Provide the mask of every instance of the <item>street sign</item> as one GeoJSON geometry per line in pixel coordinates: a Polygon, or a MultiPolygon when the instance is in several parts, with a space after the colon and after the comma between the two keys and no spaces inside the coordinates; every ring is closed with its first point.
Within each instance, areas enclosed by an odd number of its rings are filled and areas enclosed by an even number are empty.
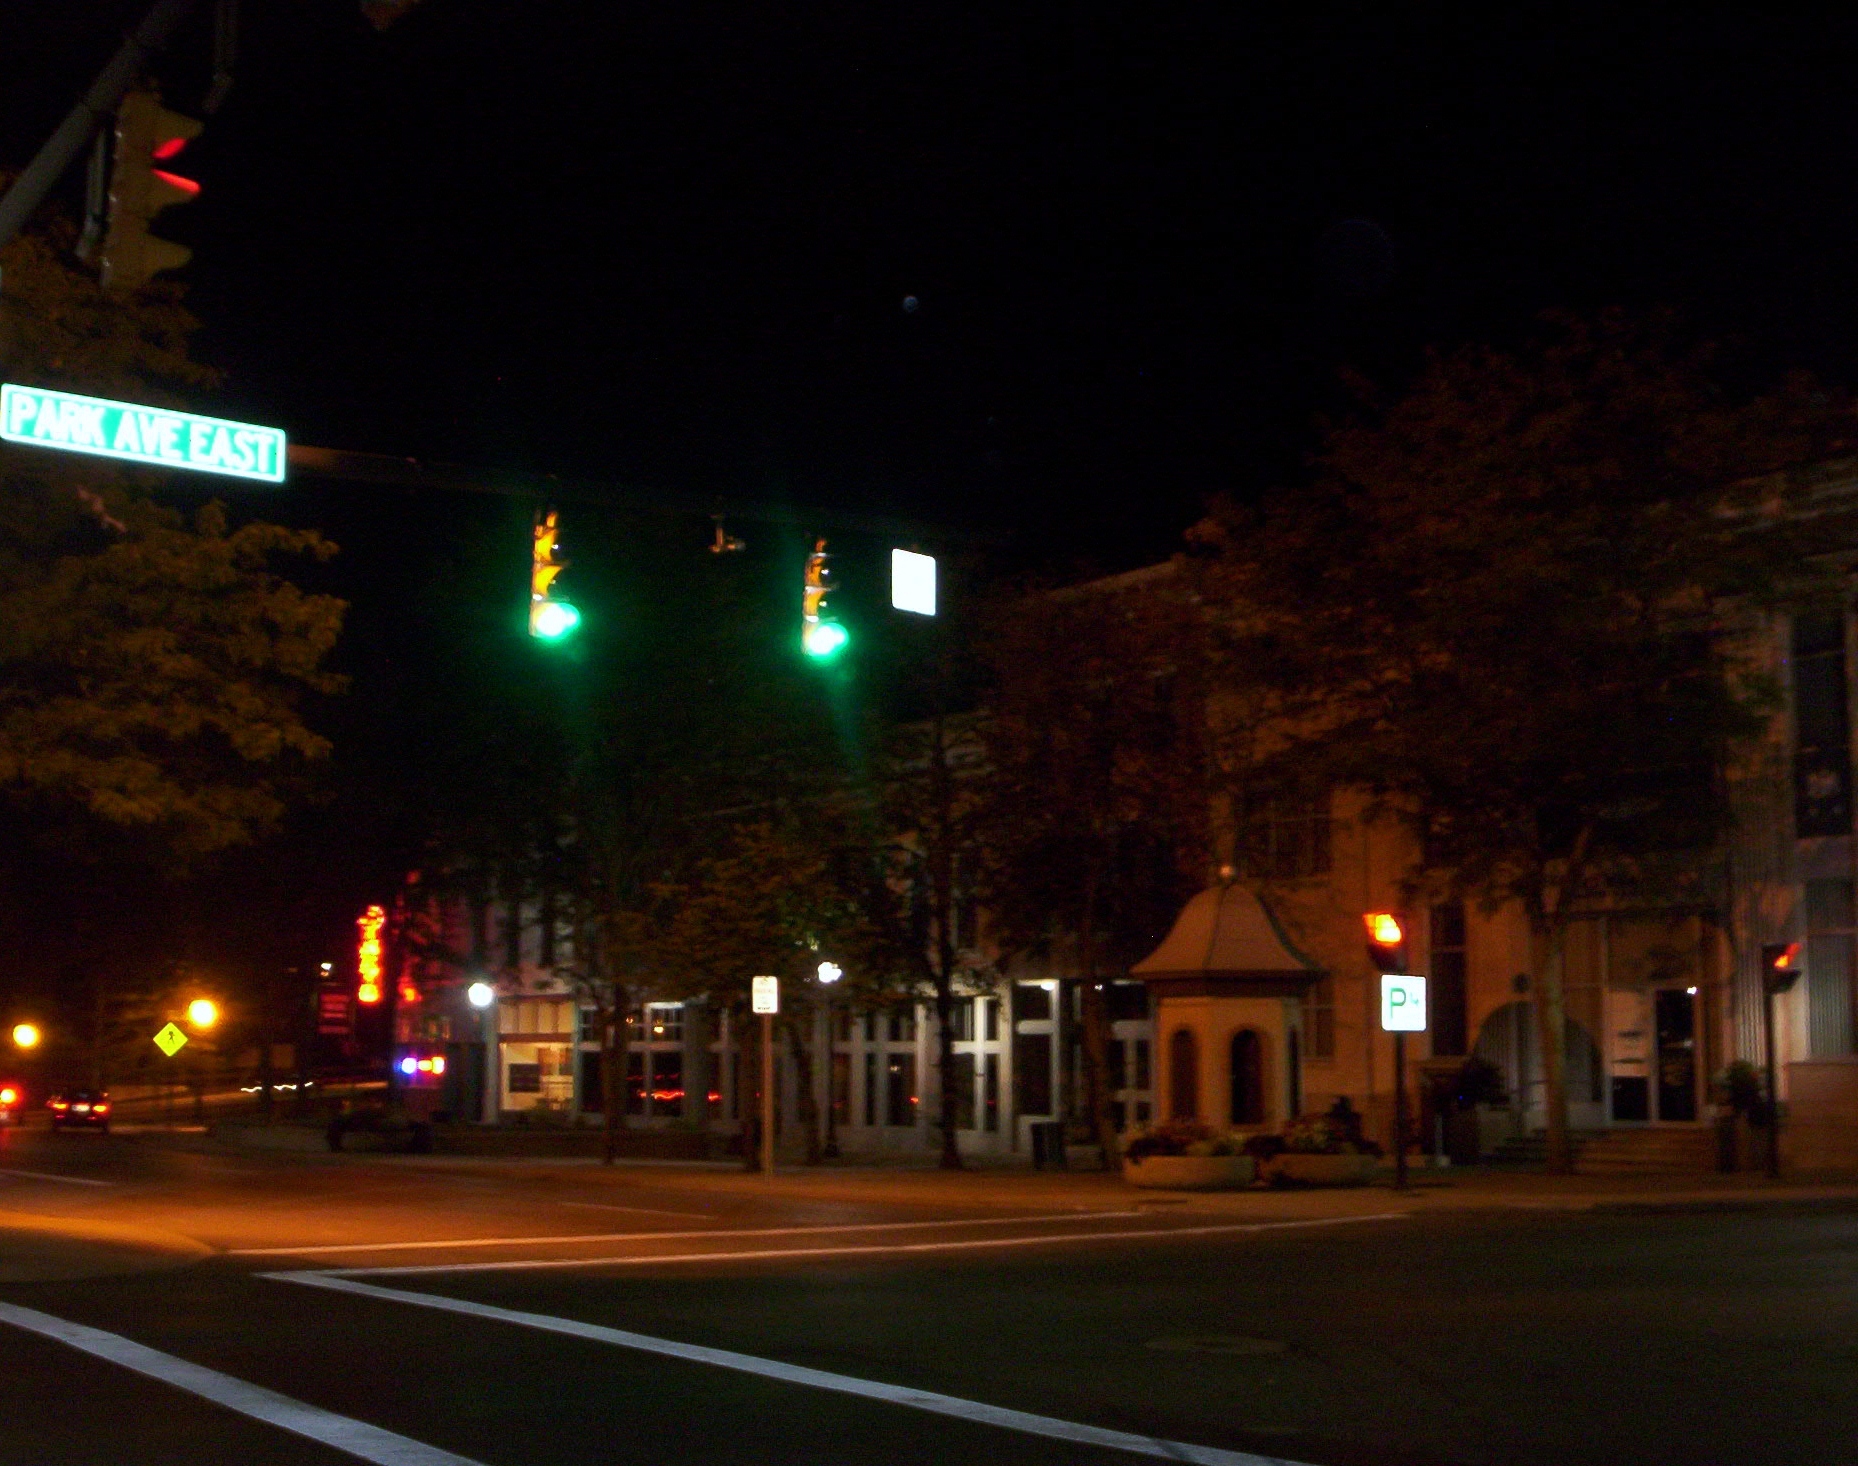
{"type": "Polygon", "coordinates": [[[1383,974],[1381,992],[1381,1027],[1386,1032],[1420,1032],[1427,1028],[1426,1001],[1426,977],[1413,975],[1383,974]]]}
{"type": "Polygon", "coordinates": [[[170,1058],[174,1057],[189,1041],[187,1036],[174,1022],[170,1022],[154,1036],[154,1043],[170,1058]]]}
{"type": "Polygon", "coordinates": [[[932,556],[900,549],[892,549],[892,607],[896,609],[933,617],[937,609],[937,590],[936,559],[932,556]]]}
{"type": "Polygon", "coordinates": [[[774,976],[754,976],[751,981],[752,1011],[756,1014],[777,1014],[779,1010],[779,985],[778,978],[774,976]]]}
{"type": "Polygon", "coordinates": [[[175,468],[279,483],[285,479],[286,437],[283,430],[142,405],[125,403],[17,384],[0,384],[0,439],[16,443],[96,455],[158,467],[175,468]]]}

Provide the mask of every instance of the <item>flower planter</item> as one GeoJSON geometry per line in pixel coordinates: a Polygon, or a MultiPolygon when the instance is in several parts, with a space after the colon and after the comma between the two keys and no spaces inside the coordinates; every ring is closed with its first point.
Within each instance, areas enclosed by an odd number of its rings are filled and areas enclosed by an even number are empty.
{"type": "Polygon", "coordinates": [[[1234,1189],[1250,1185],[1256,1177],[1256,1166],[1252,1157],[1243,1155],[1187,1156],[1150,1155],[1139,1159],[1124,1159],[1123,1175],[1130,1184],[1146,1188],[1188,1190],[1234,1189]]]}
{"type": "Polygon", "coordinates": [[[1364,1154],[1321,1154],[1286,1152],[1276,1157],[1271,1163],[1272,1178],[1303,1184],[1340,1186],[1369,1184],[1376,1166],[1376,1157],[1364,1154]]]}

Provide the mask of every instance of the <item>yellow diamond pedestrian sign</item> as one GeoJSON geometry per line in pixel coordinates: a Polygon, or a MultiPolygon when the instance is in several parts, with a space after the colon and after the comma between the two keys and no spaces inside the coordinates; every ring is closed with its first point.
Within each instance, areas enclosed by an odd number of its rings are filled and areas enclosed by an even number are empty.
{"type": "Polygon", "coordinates": [[[171,1059],[180,1049],[188,1043],[188,1037],[173,1022],[169,1022],[154,1038],[154,1043],[171,1059]]]}

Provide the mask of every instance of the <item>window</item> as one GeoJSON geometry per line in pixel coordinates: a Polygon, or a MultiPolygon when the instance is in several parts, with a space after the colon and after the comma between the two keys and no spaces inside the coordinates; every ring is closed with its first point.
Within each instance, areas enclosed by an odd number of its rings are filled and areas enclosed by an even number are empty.
{"type": "Polygon", "coordinates": [[[1137,1090],[1148,1090],[1151,1086],[1150,1041],[1144,1038],[1133,1039],[1134,1073],[1130,1087],[1137,1090]]]}
{"type": "Polygon", "coordinates": [[[1264,1123],[1266,1116],[1263,1046],[1258,1030],[1244,1029],[1231,1036],[1229,1057],[1230,1099],[1229,1111],[1230,1123],[1237,1125],[1258,1125],[1264,1123]]]}
{"type": "Polygon", "coordinates": [[[1798,616],[1793,627],[1794,756],[1796,834],[1802,837],[1850,835],[1852,822],[1850,778],[1851,753],[1843,614],[1818,613],[1798,616]]]}
{"type": "Polygon", "coordinates": [[[1333,977],[1324,976],[1311,985],[1303,994],[1303,1030],[1305,1037],[1304,1053],[1310,1060],[1333,1060],[1335,1053],[1335,1002],[1333,977]]]}
{"type": "Polygon", "coordinates": [[[1107,1015],[1111,1021],[1142,1020],[1149,1017],[1149,1004],[1147,984],[1139,982],[1111,982],[1106,989],[1106,1005],[1107,1015]]]}
{"type": "Polygon", "coordinates": [[[1809,1054],[1815,1059],[1846,1056],[1854,1053],[1853,974],[1853,884],[1847,880],[1806,881],[1805,898],[1807,928],[1806,985],[1809,1054]]]}
{"type": "Polygon", "coordinates": [[[626,1079],[626,1095],[625,1114],[633,1116],[642,1115],[644,1111],[645,1083],[645,1053],[636,1049],[627,1052],[626,1079]]]}
{"type": "Polygon", "coordinates": [[[868,1050],[864,1056],[863,1124],[871,1128],[876,1125],[880,1075],[878,1055],[868,1050]]]}
{"type": "Polygon", "coordinates": [[[954,1056],[954,1078],[956,1093],[956,1123],[958,1128],[974,1130],[976,1118],[976,1056],[972,1053],[962,1053],[954,1056]]]}
{"type": "Polygon", "coordinates": [[[975,1000],[957,998],[952,1001],[951,1014],[951,1024],[954,1041],[971,1041],[974,1037],[974,1016],[975,1000]]]}
{"type": "Polygon", "coordinates": [[[999,1121],[999,1099],[998,1066],[993,1057],[985,1054],[980,1056],[982,1095],[982,1129],[987,1132],[997,1132],[999,1121]]]}
{"type": "Polygon", "coordinates": [[[918,1097],[916,1093],[915,1058],[913,1054],[895,1053],[888,1056],[886,1066],[888,1083],[887,1090],[886,1125],[897,1128],[907,1128],[915,1126],[918,1097]]]}
{"type": "Polygon", "coordinates": [[[1052,1039],[1048,1033],[1021,1033],[1014,1036],[1014,1081],[1018,1111],[1022,1116],[1047,1117],[1053,1113],[1052,1039]]]}
{"type": "Polygon", "coordinates": [[[1431,969],[1428,999],[1431,1050],[1434,1056],[1459,1056],[1467,1053],[1467,1012],[1468,956],[1464,907],[1461,902],[1432,906],[1430,916],[1431,969]]]}
{"type": "Polygon", "coordinates": [[[1328,793],[1313,796],[1278,792],[1246,796],[1239,802],[1233,861],[1245,875],[1265,879],[1295,879],[1326,873],[1331,869],[1331,825],[1328,793]]]}
{"type": "Polygon", "coordinates": [[[1198,1117],[1198,1057],[1196,1037],[1189,1029],[1177,1029],[1171,1037],[1169,1048],[1170,1076],[1169,1114],[1170,1120],[1190,1120],[1198,1117]]]}
{"type": "Polygon", "coordinates": [[[1018,984],[1015,993],[1015,1016],[1018,1021],[1042,1021],[1052,1018],[1052,992],[1041,984],[1018,984]]]}
{"type": "Polygon", "coordinates": [[[851,1055],[843,1052],[834,1052],[831,1057],[830,1100],[832,1117],[836,1125],[850,1124],[851,1055]]]}
{"type": "Polygon", "coordinates": [[[984,1011],[983,1035],[987,1041],[997,1041],[999,1036],[998,1025],[1000,1003],[998,999],[990,998],[976,999],[984,1011]]]}
{"type": "Polygon", "coordinates": [[[914,1007],[893,1010],[888,1016],[888,1037],[891,1042],[914,1042],[916,1035],[916,1018],[914,1007]]]}
{"type": "Polygon", "coordinates": [[[508,1089],[511,1094],[539,1094],[542,1088],[541,1079],[541,1065],[537,1063],[510,1063],[508,1067],[508,1089]]]}
{"type": "Polygon", "coordinates": [[[1106,1045],[1106,1089],[1114,1090],[1127,1088],[1126,1045],[1124,1041],[1112,1038],[1106,1045]]]}

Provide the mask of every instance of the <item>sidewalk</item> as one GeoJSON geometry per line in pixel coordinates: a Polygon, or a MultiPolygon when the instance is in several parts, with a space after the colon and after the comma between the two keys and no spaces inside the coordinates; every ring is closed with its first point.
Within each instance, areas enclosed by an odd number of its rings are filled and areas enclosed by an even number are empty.
{"type": "MultiPolygon", "coordinates": [[[[1786,1178],[1776,1182],[1757,1174],[1553,1176],[1537,1171],[1486,1168],[1416,1169],[1405,1192],[1394,1190],[1388,1175],[1365,1187],[1257,1189],[1205,1192],[1169,1191],[1132,1187],[1119,1174],[1100,1171],[1055,1171],[981,1163],[959,1172],[936,1170],[929,1161],[778,1166],[773,1177],[713,1163],[619,1162],[614,1165],[537,1159],[521,1163],[525,1168],[572,1167],[577,1180],[606,1176],[615,1187],[663,1187],[841,1203],[988,1210],[1148,1212],[1157,1215],[1256,1216],[1260,1221],[1504,1210],[1709,1210],[1791,1205],[1858,1210],[1858,1179],[1786,1178]]],[[[400,1162],[448,1168],[502,1167],[512,1163],[469,1157],[419,1157],[400,1162]]]]}

